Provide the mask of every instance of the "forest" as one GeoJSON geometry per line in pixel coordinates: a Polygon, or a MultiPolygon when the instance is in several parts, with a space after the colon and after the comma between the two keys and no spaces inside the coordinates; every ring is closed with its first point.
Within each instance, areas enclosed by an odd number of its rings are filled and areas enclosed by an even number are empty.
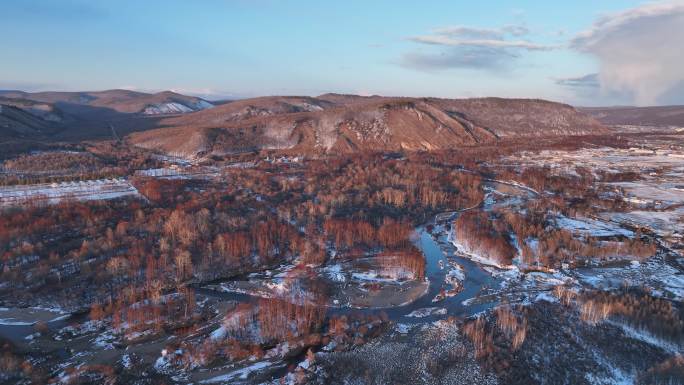
{"type": "MultiPolygon", "coordinates": [[[[276,153],[217,156],[189,165],[139,150],[103,145],[19,156],[2,163],[2,184],[12,185],[121,177],[135,189],[135,195],[111,199],[63,199],[53,203],[35,195],[20,205],[2,207],[0,222],[0,290],[3,308],[57,307],[70,314],[72,321],[58,330],[42,321],[33,325],[34,335],[72,341],[92,335],[96,344],[135,351],[150,343],[160,355],[137,353],[154,367],[155,382],[184,373],[202,377],[203,370],[241,366],[255,360],[272,363],[277,356],[300,384],[313,376],[298,362],[314,362],[321,352],[351,352],[373,340],[385,338],[398,324],[393,305],[427,302],[431,307],[417,308],[405,317],[434,317],[448,312],[437,307],[455,302],[461,293],[471,293],[463,277],[471,272],[450,259],[438,262],[446,283],[435,282],[435,261],[429,261],[422,236],[428,235],[441,247],[452,241],[457,248],[450,252],[480,264],[518,271],[523,285],[528,273],[549,274],[585,267],[607,267],[646,263],[664,251],[651,231],[607,225],[597,218],[604,211],[629,212],[635,205],[612,194],[606,184],[634,179],[636,175],[597,172],[579,167],[573,174],[560,174],[548,166],[507,167],[501,159],[523,151],[533,152],[545,147],[574,150],[574,143],[552,143],[470,148],[452,151],[377,153],[299,157],[276,153]],[[385,305],[373,308],[375,297],[387,297],[385,305]],[[601,223],[600,231],[584,229],[601,223]],[[170,170],[155,175],[150,169],[170,170]]],[[[679,306],[645,291],[579,289],[562,286],[547,288],[567,309],[557,313],[571,321],[593,326],[615,321],[681,345],[683,317],[679,306]]],[[[460,325],[461,335],[483,368],[506,378],[529,379],[515,370],[517,353],[530,348],[530,337],[539,333],[538,310],[515,299],[515,283],[493,295],[481,288],[483,298],[493,297],[496,305],[483,315],[447,318],[460,325]]],[[[32,365],[29,354],[6,340],[1,366],[14,378],[40,383],[55,376],[44,365],[32,365]]],[[[122,367],[94,359],[65,371],[76,383],[136,374],[122,367]]],[[[672,360],[643,373],[644,379],[678,370],[678,361],[672,360]]],[[[627,147],[621,140],[608,143],[614,148],[627,147]]],[[[586,138],[604,146],[605,138],[586,138]]]]}

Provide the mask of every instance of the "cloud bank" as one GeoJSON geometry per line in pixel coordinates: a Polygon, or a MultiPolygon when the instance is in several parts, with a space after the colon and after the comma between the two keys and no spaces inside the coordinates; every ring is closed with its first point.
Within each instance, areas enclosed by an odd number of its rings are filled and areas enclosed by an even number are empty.
{"type": "Polygon", "coordinates": [[[585,76],[564,78],[555,79],[556,84],[567,87],[580,88],[599,88],[600,86],[599,78],[597,72],[592,74],[584,75],[585,76]]]}
{"type": "Polygon", "coordinates": [[[570,47],[578,51],[592,55],[598,59],[600,66],[597,78],[603,94],[619,94],[630,98],[636,105],[684,104],[684,25],[684,0],[662,3],[651,3],[598,19],[589,29],[577,35],[570,43],[570,47]]]}
{"type": "Polygon", "coordinates": [[[503,68],[514,59],[520,57],[523,51],[547,51],[557,47],[533,43],[522,38],[530,33],[524,25],[507,25],[497,29],[477,28],[462,26],[454,26],[436,29],[431,34],[409,37],[407,40],[423,45],[441,48],[439,52],[431,51],[427,52],[417,51],[405,54],[400,62],[406,67],[422,70],[434,70],[454,68],[497,69],[503,68]]]}

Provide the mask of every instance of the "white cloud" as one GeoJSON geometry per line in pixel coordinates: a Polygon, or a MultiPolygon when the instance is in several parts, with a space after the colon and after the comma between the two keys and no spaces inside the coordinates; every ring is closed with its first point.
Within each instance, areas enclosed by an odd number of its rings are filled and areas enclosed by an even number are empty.
{"type": "Polygon", "coordinates": [[[530,33],[530,31],[526,26],[522,25],[508,25],[503,27],[503,31],[510,34],[514,36],[522,36],[526,35],[530,33]]]}
{"type": "Polygon", "coordinates": [[[177,93],[187,95],[199,97],[209,100],[237,99],[252,97],[256,95],[248,94],[236,93],[218,89],[210,88],[171,88],[170,90],[177,93]]]}
{"type": "Polygon", "coordinates": [[[684,79],[684,1],[671,1],[669,2],[651,3],[615,14],[604,16],[597,20],[590,28],[576,36],[571,43],[571,47],[579,51],[595,56],[600,64],[598,78],[603,94],[615,94],[630,95],[636,105],[650,105],[678,101],[684,104],[684,95],[681,85],[684,79]]]}
{"type": "Polygon", "coordinates": [[[406,67],[424,70],[436,70],[453,68],[494,69],[499,70],[508,67],[512,59],[520,57],[522,51],[545,51],[557,48],[552,46],[537,44],[521,38],[529,33],[529,29],[523,25],[506,25],[499,28],[477,28],[465,26],[451,26],[433,30],[431,34],[409,37],[410,41],[424,45],[434,46],[443,48],[438,52],[432,51],[428,52],[416,51],[404,54],[401,63],[406,67]]]}
{"type": "Polygon", "coordinates": [[[185,95],[194,96],[209,100],[216,100],[239,99],[257,96],[252,94],[245,94],[235,93],[218,89],[210,88],[198,88],[172,87],[168,89],[146,88],[133,85],[124,85],[116,87],[116,88],[125,90],[148,93],[156,93],[165,91],[169,91],[185,95]]]}
{"type": "Polygon", "coordinates": [[[490,39],[502,39],[504,36],[504,32],[500,29],[495,29],[477,28],[462,26],[451,26],[433,30],[433,33],[437,35],[448,36],[455,36],[475,38],[490,39]]]}
{"type": "Polygon", "coordinates": [[[588,88],[597,88],[601,86],[598,79],[598,74],[593,73],[582,76],[576,77],[559,78],[553,79],[559,85],[567,87],[588,88]]]}
{"type": "Polygon", "coordinates": [[[550,50],[554,48],[553,46],[541,45],[522,40],[514,41],[494,39],[456,39],[445,36],[426,35],[428,36],[419,36],[410,38],[412,41],[425,44],[452,46],[486,47],[493,48],[518,48],[528,50],[550,50]]]}

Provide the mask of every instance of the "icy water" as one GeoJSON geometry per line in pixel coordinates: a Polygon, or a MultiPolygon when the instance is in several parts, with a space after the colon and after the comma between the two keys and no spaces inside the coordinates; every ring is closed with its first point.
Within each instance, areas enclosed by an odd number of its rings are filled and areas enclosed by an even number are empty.
{"type": "Polygon", "coordinates": [[[463,305],[464,301],[474,298],[483,290],[489,287],[493,287],[498,284],[496,280],[478,264],[467,258],[458,255],[454,246],[448,242],[446,233],[440,233],[436,239],[423,227],[417,229],[419,239],[416,245],[420,248],[426,259],[426,273],[430,283],[428,292],[419,299],[408,305],[387,309],[383,309],[392,319],[406,323],[423,322],[448,316],[469,316],[483,311],[495,305],[495,302],[472,305],[463,305]],[[449,289],[450,285],[445,283],[446,274],[450,270],[449,261],[455,262],[462,267],[465,278],[462,283],[462,290],[456,295],[437,302],[431,302],[442,288],[449,289]],[[431,307],[443,308],[447,310],[447,315],[439,315],[420,318],[405,317],[413,311],[431,307]]]}
{"type": "Polygon", "coordinates": [[[50,329],[55,330],[67,326],[70,316],[57,313],[50,314],[48,312],[29,308],[25,309],[12,309],[0,308],[0,336],[13,342],[19,342],[23,340],[28,336],[36,332],[35,324],[40,321],[44,321],[50,329]]]}
{"type": "MultiPolygon", "coordinates": [[[[410,304],[388,308],[374,309],[330,308],[329,313],[339,315],[357,313],[364,313],[368,314],[382,312],[386,313],[392,320],[405,323],[421,323],[450,316],[468,316],[476,314],[496,305],[496,302],[468,305],[462,303],[477,296],[482,290],[499,285],[496,280],[478,264],[465,257],[458,255],[454,246],[448,242],[446,232],[439,233],[436,238],[427,231],[425,227],[416,228],[417,235],[416,245],[422,252],[426,260],[426,275],[429,282],[429,287],[425,294],[410,304]],[[442,288],[449,289],[451,285],[445,284],[445,277],[450,268],[449,261],[453,261],[462,266],[465,278],[462,284],[462,290],[456,295],[437,302],[431,302],[442,288]],[[432,307],[443,308],[447,310],[447,315],[436,315],[419,318],[405,317],[416,310],[432,307]]],[[[244,302],[252,300],[252,295],[224,292],[202,288],[197,288],[197,293],[215,298],[244,302]]]]}
{"type": "MultiPolygon", "coordinates": [[[[451,316],[465,317],[477,314],[497,305],[498,301],[494,299],[488,302],[479,298],[471,304],[467,301],[475,299],[484,291],[490,288],[496,288],[501,284],[499,280],[483,269],[481,265],[458,253],[456,249],[448,240],[448,232],[439,224],[452,222],[457,216],[466,211],[478,209],[486,209],[494,204],[505,205],[520,199],[529,199],[535,197],[537,193],[528,187],[503,181],[490,180],[487,184],[492,191],[505,189],[518,191],[518,196],[511,195],[495,204],[489,193],[479,205],[458,211],[439,214],[430,224],[416,228],[417,238],[415,244],[422,252],[426,260],[426,276],[429,281],[429,287],[425,294],[409,304],[381,309],[375,308],[356,309],[352,308],[330,308],[328,313],[336,315],[359,313],[370,314],[384,312],[393,320],[404,323],[422,323],[451,316]],[[442,289],[448,290],[452,287],[444,281],[450,268],[449,260],[461,266],[465,277],[461,283],[462,289],[457,295],[435,302],[431,302],[442,289]],[[446,314],[434,315],[415,318],[406,316],[417,310],[422,310],[427,308],[446,309],[446,314]],[[439,230],[432,234],[427,230],[430,225],[439,230]]],[[[251,301],[253,297],[247,294],[224,292],[203,288],[196,288],[197,292],[210,297],[241,302],[251,301]]]]}
{"type": "MultiPolygon", "coordinates": [[[[477,314],[497,305],[498,300],[486,301],[478,300],[471,304],[467,301],[477,298],[484,290],[498,287],[500,282],[478,264],[465,256],[459,255],[456,249],[447,239],[447,231],[436,222],[444,223],[452,221],[461,213],[458,212],[440,214],[431,224],[438,230],[433,236],[427,229],[428,225],[416,228],[417,237],[415,244],[422,252],[426,260],[426,276],[429,281],[429,287],[425,294],[410,304],[388,308],[376,309],[329,308],[329,313],[339,315],[357,313],[370,314],[384,312],[394,321],[405,323],[423,323],[451,316],[465,317],[477,314]],[[463,268],[464,279],[461,283],[462,289],[457,295],[435,302],[431,302],[442,289],[448,290],[452,287],[444,281],[450,267],[449,260],[456,263],[463,268]],[[410,313],[426,308],[435,308],[446,309],[446,314],[434,315],[419,318],[407,317],[410,313]]],[[[11,325],[0,323],[0,336],[17,342],[36,331],[31,323],[19,325],[11,325]]],[[[248,302],[257,298],[247,294],[221,292],[200,287],[195,289],[198,294],[222,300],[230,300],[240,302],[248,302]]],[[[491,180],[490,185],[495,188],[503,184],[515,189],[523,191],[528,198],[535,194],[523,187],[491,180]]],[[[67,325],[66,319],[47,323],[51,329],[56,329],[67,325]]],[[[488,205],[485,200],[481,204],[461,211],[462,212],[474,209],[480,209],[488,205]]]]}
{"type": "MultiPolygon", "coordinates": [[[[458,254],[454,246],[449,243],[445,232],[436,235],[436,239],[423,227],[419,227],[416,231],[418,235],[416,245],[422,252],[426,260],[426,276],[429,281],[429,287],[425,294],[410,304],[388,308],[374,309],[330,308],[328,313],[338,315],[358,313],[369,314],[384,312],[394,321],[405,323],[422,323],[451,316],[468,316],[476,314],[496,305],[497,301],[473,304],[462,303],[478,296],[483,289],[498,287],[498,281],[487,272],[477,263],[458,254]],[[448,290],[451,286],[445,283],[445,277],[450,268],[449,261],[454,261],[462,267],[465,278],[462,284],[462,290],[456,295],[437,302],[431,302],[442,288],[448,290]],[[405,317],[414,311],[433,307],[446,309],[447,314],[435,315],[419,318],[405,317]]],[[[4,323],[0,319],[0,336],[15,342],[20,342],[36,331],[34,325],[37,320],[29,320],[19,323],[4,323]]],[[[203,288],[195,288],[196,292],[209,297],[240,302],[248,302],[258,298],[246,294],[222,292],[203,288]]],[[[56,330],[68,325],[69,319],[61,319],[47,322],[50,329],[56,330]]]]}

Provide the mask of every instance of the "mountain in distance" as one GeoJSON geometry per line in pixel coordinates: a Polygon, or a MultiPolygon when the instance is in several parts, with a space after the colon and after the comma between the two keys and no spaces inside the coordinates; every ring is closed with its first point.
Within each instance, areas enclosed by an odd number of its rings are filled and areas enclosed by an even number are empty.
{"type": "Polygon", "coordinates": [[[581,108],[582,111],[592,116],[606,125],[621,126],[639,126],[662,127],[671,127],[680,128],[684,127],[684,106],[655,106],[653,107],[603,107],[581,108]]]}
{"type": "MultiPolygon", "coordinates": [[[[94,139],[105,139],[113,137],[112,127],[116,127],[117,136],[124,136],[134,131],[152,129],[157,127],[158,118],[204,110],[215,107],[212,103],[200,98],[167,91],[152,94],[125,90],[110,90],[93,92],[43,92],[31,93],[20,91],[0,91],[0,104],[15,107],[48,122],[51,127],[49,139],[53,141],[76,141],[94,139]]],[[[21,124],[23,135],[18,136],[23,139],[46,139],[36,133],[45,131],[45,122],[23,119],[21,124]]],[[[8,133],[9,127],[20,127],[15,123],[9,124],[9,118],[5,117],[5,130],[0,135],[5,140],[11,137],[16,139],[18,135],[8,133]]]]}
{"type": "Polygon", "coordinates": [[[0,99],[0,140],[23,139],[37,139],[46,137],[47,135],[55,133],[58,129],[58,125],[53,121],[41,117],[31,113],[23,109],[10,104],[4,104],[0,99]]]}
{"type": "Polygon", "coordinates": [[[54,104],[61,107],[66,107],[65,111],[79,115],[80,107],[86,106],[111,110],[116,112],[129,114],[136,113],[149,115],[187,113],[212,108],[213,104],[201,98],[179,94],[171,91],[166,91],[152,94],[134,91],[116,89],[112,90],[91,92],[45,92],[29,93],[21,91],[0,91],[0,96],[8,98],[23,99],[54,104]]]}
{"type": "Polygon", "coordinates": [[[51,103],[40,102],[26,99],[18,99],[14,98],[0,97],[0,105],[11,106],[22,110],[34,116],[49,122],[59,123],[65,120],[65,114],[61,110],[51,103]]]}
{"type": "Polygon", "coordinates": [[[95,92],[44,92],[0,91],[0,104],[4,105],[2,116],[3,122],[1,138],[44,140],[53,142],[119,138],[124,137],[133,145],[180,156],[193,157],[210,154],[219,155],[269,149],[290,150],[303,153],[334,153],[360,151],[436,150],[488,143],[508,138],[566,136],[607,133],[608,129],[592,117],[568,105],[533,99],[505,99],[499,98],[453,99],[394,97],[327,94],[316,97],[300,96],[274,96],[213,103],[200,98],[169,92],[151,94],[125,90],[111,90],[95,92]]]}
{"type": "Polygon", "coordinates": [[[139,146],[181,156],[195,156],[203,154],[214,154],[218,155],[265,149],[291,150],[305,153],[348,152],[360,150],[438,150],[490,142],[510,137],[534,137],[596,134],[608,132],[607,128],[596,120],[568,105],[539,100],[489,98],[469,99],[407,98],[326,94],[318,97],[266,97],[234,101],[208,110],[159,120],[162,128],[133,133],[129,138],[130,142],[139,146]]]}

